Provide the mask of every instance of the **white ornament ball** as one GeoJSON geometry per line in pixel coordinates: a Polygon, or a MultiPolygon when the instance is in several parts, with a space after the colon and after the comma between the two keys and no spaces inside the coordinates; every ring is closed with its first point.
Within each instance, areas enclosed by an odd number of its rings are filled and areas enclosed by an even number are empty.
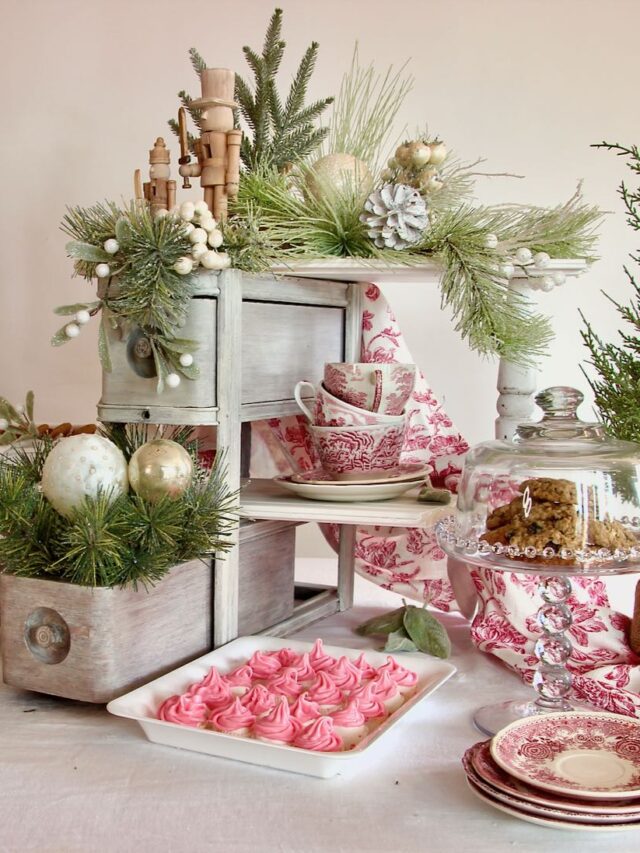
{"type": "Polygon", "coordinates": [[[203,200],[198,200],[194,205],[194,213],[201,217],[202,217],[209,213],[209,208],[207,203],[203,200]]]}
{"type": "Polygon", "coordinates": [[[193,259],[185,256],[183,256],[174,263],[173,268],[179,275],[186,275],[192,272],[193,268],[193,259]]]}
{"type": "Polygon", "coordinates": [[[218,248],[222,245],[223,241],[223,235],[221,231],[215,229],[209,233],[208,238],[208,243],[213,249],[218,248]]]}
{"type": "Polygon", "coordinates": [[[97,263],[95,270],[96,276],[99,278],[107,278],[110,274],[110,266],[106,263],[97,263]]]}
{"type": "Polygon", "coordinates": [[[532,254],[529,248],[522,247],[516,250],[515,257],[519,264],[526,264],[532,261],[532,254]]]}
{"type": "Polygon", "coordinates": [[[206,243],[197,243],[193,245],[191,250],[191,254],[195,261],[200,261],[202,257],[208,250],[206,243]]]}
{"type": "Polygon", "coordinates": [[[179,360],[181,366],[185,367],[189,367],[193,365],[194,359],[192,354],[188,353],[184,353],[180,355],[179,360]]]}
{"type": "Polygon", "coordinates": [[[183,231],[185,235],[189,237],[191,233],[195,230],[195,226],[192,222],[188,222],[183,225],[183,231]]]}
{"type": "Polygon", "coordinates": [[[220,252],[218,254],[222,264],[222,269],[228,269],[231,265],[231,259],[226,252],[220,252]]]}
{"type": "Polygon", "coordinates": [[[559,271],[554,273],[552,277],[554,282],[555,286],[559,286],[563,285],[566,281],[566,276],[563,272],[559,271]]]}
{"type": "Polygon", "coordinates": [[[66,337],[70,338],[70,339],[78,337],[80,333],[80,327],[75,323],[69,323],[64,330],[66,337]]]}
{"type": "Polygon", "coordinates": [[[104,251],[110,254],[116,254],[119,250],[120,246],[117,240],[113,238],[110,238],[105,241],[103,245],[104,251]]]}
{"type": "Polygon", "coordinates": [[[8,429],[9,425],[9,424],[8,420],[4,418],[0,418],[0,431],[4,431],[8,429]]]}
{"type": "Polygon", "coordinates": [[[430,163],[436,166],[438,166],[443,163],[449,153],[446,146],[443,142],[435,142],[430,145],[430,163]]]}
{"type": "Polygon", "coordinates": [[[550,276],[544,276],[541,281],[539,287],[544,292],[549,292],[554,289],[555,284],[554,279],[550,276]]]}
{"type": "Polygon", "coordinates": [[[216,270],[224,269],[224,262],[223,253],[219,253],[213,250],[209,250],[200,258],[200,262],[205,269],[216,270]]]}
{"type": "Polygon", "coordinates": [[[507,262],[499,266],[499,271],[501,276],[507,279],[511,279],[515,272],[515,268],[513,264],[509,262],[507,262]]]}
{"type": "Polygon", "coordinates": [[[189,235],[189,239],[193,244],[202,243],[206,243],[207,239],[207,231],[202,228],[197,227],[190,231],[189,235]]]}
{"type": "Polygon", "coordinates": [[[195,207],[194,203],[186,201],[181,204],[180,209],[180,216],[184,221],[189,222],[194,218],[195,212],[195,207]]]}
{"type": "Polygon", "coordinates": [[[498,244],[498,237],[492,233],[488,233],[485,238],[485,246],[491,249],[496,248],[498,244]]]}
{"type": "Polygon", "coordinates": [[[95,498],[100,492],[112,500],[128,491],[128,476],[126,459],[118,447],[107,439],[97,435],[80,434],[61,439],[52,449],[46,459],[43,468],[41,487],[44,496],[61,515],[68,516],[79,506],[86,497],[95,498]]]}
{"type": "Polygon", "coordinates": [[[550,257],[548,253],[544,252],[538,252],[533,256],[533,260],[535,267],[539,269],[543,269],[549,266],[550,262],[550,257]]]}
{"type": "Polygon", "coordinates": [[[168,216],[170,214],[169,213],[168,209],[164,208],[160,208],[155,211],[154,217],[157,219],[162,219],[168,216]]]}
{"type": "Polygon", "coordinates": [[[75,315],[74,319],[76,324],[83,325],[87,325],[90,321],[91,317],[90,313],[86,310],[79,310],[75,315]]]}
{"type": "Polygon", "coordinates": [[[166,384],[168,387],[173,389],[179,386],[181,381],[180,376],[176,373],[169,373],[165,379],[166,384]]]}

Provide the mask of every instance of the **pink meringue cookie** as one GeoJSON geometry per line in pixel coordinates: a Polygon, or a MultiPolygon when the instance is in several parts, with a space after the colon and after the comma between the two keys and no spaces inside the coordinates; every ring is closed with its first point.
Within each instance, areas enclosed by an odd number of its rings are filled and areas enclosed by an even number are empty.
{"type": "Polygon", "coordinates": [[[392,678],[387,670],[382,670],[370,683],[376,696],[384,705],[388,713],[392,713],[403,704],[404,698],[395,682],[392,678]]]}
{"type": "Polygon", "coordinates": [[[341,737],[335,732],[333,722],[330,717],[320,717],[301,730],[296,739],[294,740],[293,745],[300,748],[316,751],[339,751],[343,746],[341,737]]]}
{"type": "Polygon", "coordinates": [[[256,739],[285,744],[292,743],[302,729],[302,723],[291,716],[287,700],[282,699],[268,714],[256,720],[253,727],[253,732],[256,739]]]}
{"type": "Polygon", "coordinates": [[[252,685],[253,673],[251,667],[245,664],[238,667],[227,675],[223,676],[223,680],[229,687],[233,695],[240,696],[245,694],[252,685]]]}
{"type": "Polygon", "coordinates": [[[304,725],[316,719],[320,714],[320,707],[317,702],[311,701],[308,697],[308,693],[304,691],[296,700],[290,708],[291,716],[304,725]]]}
{"type": "Polygon", "coordinates": [[[186,694],[195,700],[204,702],[208,707],[210,711],[219,710],[230,703],[234,698],[228,685],[221,681],[220,683],[210,686],[203,686],[199,683],[191,685],[186,694]]]}
{"type": "Polygon", "coordinates": [[[277,653],[265,653],[257,650],[248,661],[248,665],[251,667],[254,678],[267,679],[273,676],[282,668],[282,664],[277,653]]]}
{"type": "Polygon", "coordinates": [[[338,688],[344,691],[351,691],[360,685],[362,678],[361,670],[357,667],[345,656],[341,656],[333,667],[326,671],[338,688]]]}
{"type": "Polygon", "coordinates": [[[334,723],[334,730],[342,739],[345,748],[351,748],[357,744],[368,732],[365,716],[359,708],[358,700],[354,699],[349,702],[344,709],[339,710],[330,715],[334,723]]]}
{"type": "Polygon", "coordinates": [[[321,671],[308,691],[308,695],[311,700],[319,704],[321,713],[329,713],[338,709],[342,703],[343,698],[342,692],[335,684],[327,672],[321,671]]]}
{"type": "Polygon", "coordinates": [[[209,670],[205,676],[198,682],[194,686],[217,689],[223,682],[223,677],[217,668],[213,665],[209,670]]]}
{"type": "Polygon", "coordinates": [[[361,671],[363,681],[365,679],[370,679],[375,677],[377,673],[377,669],[366,660],[364,652],[352,663],[361,671]]]}
{"type": "Polygon", "coordinates": [[[269,691],[275,694],[285,696],[289,701],[293,702],[303,691],[303,686],[299,683],[296,670],[291,667],[285,667],[269,680],[266,685],[269,691]]]}
{"type": "Polygon", "coordinates": [[[413,671],[406,668],[400,664],[392,656],[387,656],[387,663],[378,668],[378,674],[384,671],[388,672],[390,676],[397,686],[401,693],[409,693],[416,686],[418,679],[418,675],[413,671]]]}
{"type": "Polygon", "coordinates": [[[198,727],[203,725],[209,714],[209,710],[206,704],[199,699],[192,697],[187,694],[181,695],[174,695],[165,700],[157,711],[157,718],[161,720],[191,727],[198,727]]]}
{"type": "Polygon", "coordinates": [[[309,654],[309,660],[314,669],[317,673],[321,671],[330,669],[336,662],[335,658],[324,651],[323,643],[321,639],[318,638],[315,642],[309,654]]]}
{"type": "Polygon", "coordinates": [[[263,684],[256,684],[243,696],[240,698],[241,704],[257,717],[263,715],[271,710],[276,705],[277,701],[276,696],[269,691],[263,684]]]}
{"type": "Polygon", "coordinates": [[[230,705],[223,709],[212,714],[209,719],[209,725],[219,732],[239,736],[245,736],[249,734],[249,730],[256,720],[255,715],[242,705],[239,698],[237,696],[230,705]]]}
{"type": "Polygon", "coordinates": [[[300,659],[300,655],[291,649],[289,648],[282,648],[278,653],[278,657],[283,667],[288,667],[296,665],[300,659]]]}
{"type": "Polygon", "coordinates": [[[386,711],[385,706],[375,692],[373,682],[370,682],[358,688],[350,694],[350,700],[356,700],[357,702],[359,711],[364,715],[367,720],[382,718],[386,716],[386,711]]]}
{"type": "Polygon", "coordinates": [[[304,653],[299,658],[298,662],[290,666],[291,669],[295,670],[299,683],[307,682],[310,683],[315,680],[316,672],[311,663],[309,657],[309,653],[304,653]]]}

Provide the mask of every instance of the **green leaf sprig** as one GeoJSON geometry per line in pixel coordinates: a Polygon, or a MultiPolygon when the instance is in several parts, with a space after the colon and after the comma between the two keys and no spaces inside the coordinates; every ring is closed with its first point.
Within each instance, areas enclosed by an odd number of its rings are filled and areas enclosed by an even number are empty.
{"type": "Polygon", "coordinates": [[[383,650],[387,652],[420,652],[444,659],[449,658],[451,651],[451,643],[445,628],[426,608],[426,603],[422,608],[404,603],[402,607],[366,621],[355,629],[360,636],[386,636],[387,640],[383,650]]]}

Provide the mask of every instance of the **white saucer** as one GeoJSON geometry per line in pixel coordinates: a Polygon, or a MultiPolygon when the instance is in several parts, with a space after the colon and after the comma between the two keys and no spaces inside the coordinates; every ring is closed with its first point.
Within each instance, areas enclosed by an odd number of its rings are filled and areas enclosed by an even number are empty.
{"type": "Polygon", "coordinates": [[[380,483],[368,483],[364,484],[347,482],[331,483],[322,482],[316,483],[304,483],[294,482],[291,477],[275,477],[274,482],[297,495],[311,500],[345,502],[371,501],[386,500],[396,497],[411,489],[417,488],[417,481],[395,481],[380,483]]]}
{"type": "Polygon", "coordinates": [[[368,485],[407,481],[420,481],[425,479],[433,470],[431,465],[415,464],[411,465],[400,465],[383,472],[370,473],[360,472],[358,476],[335,479],[335,476],[320,469],[292,474],[290,478],[292,482],[304,484],[333,485],[368,485]]]}

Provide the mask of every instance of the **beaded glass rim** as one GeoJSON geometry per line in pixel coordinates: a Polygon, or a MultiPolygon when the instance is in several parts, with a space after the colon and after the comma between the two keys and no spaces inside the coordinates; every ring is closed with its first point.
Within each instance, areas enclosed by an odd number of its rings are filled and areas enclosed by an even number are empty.
{"type": "MultiPolygon", "coordinates": [[[[560,569],[567,573],[597,574],[635,572],[640,571],[640,537],[637,544],[627,548],[610,549],[601,547],[587,547],[579,549],[525,546],[505,545],[501,543],[491,544],[479,536],[461,537],[456,529],[457,521],[456,515],[448,515],[436,524],[436,535],[439,546],[450,556],[480,566],[530,574],[555,573],[560,569]],[[522,560],[540,560],[544,562],[532,564],[522,563],[522,560]]],[[[637,537],[640,532],[640,517],[624,516],[618,520],[637,537]]]]}

